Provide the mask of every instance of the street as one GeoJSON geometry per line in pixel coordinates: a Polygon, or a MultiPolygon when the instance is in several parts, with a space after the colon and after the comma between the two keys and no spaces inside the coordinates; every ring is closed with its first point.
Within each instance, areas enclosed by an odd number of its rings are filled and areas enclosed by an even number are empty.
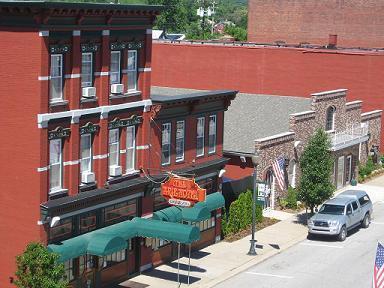
{"type": "Polygon", "coordinates": [[[333,238],[317,237],[313,240],[305,240],[279,254],[260,263],[222,283],[216,286],[220,288],[228,287],[244,287],[273,288],[277,287],[288,288],[296,288],[305,287],[318,288],[343,287],[347,288],[354,287],[359,288],[372,287],[372,280],[374,261],[377,245],[377,241],[384,241],[384,202],[381,201],[374,204],[374,217],[368,229],[356,229],[349,231],[347,239],[343,242],[339,242],[333,238]]]}

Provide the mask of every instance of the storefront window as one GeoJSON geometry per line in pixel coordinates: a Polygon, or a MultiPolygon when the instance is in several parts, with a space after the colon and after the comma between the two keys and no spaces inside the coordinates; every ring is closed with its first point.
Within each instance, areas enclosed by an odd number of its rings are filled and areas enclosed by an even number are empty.
{"type": "Polygon", "coordinates": [[[73,280],[74,278],[73,263],[73,259],[71,259],[69,260],[64,262],[65,276],[65,280],[67,280],[69,282],[73,280]]]}
{"type": "Polygon", "coordinates": [[[136,199],[134,200],[128,201],[120,203],[107,207],[103,209],[104,213],[104,224],[107,225],[111,225],[111,224],[120,222],[125,220],[129,220],[136,216],[137,214],[137,204],[136,199]]]}
{"type": "Polygon", "coordinates": [[[152,247],[152,250],[157,250],[162,247],[167,245],[170,244],[170,241],[162,239],[154,238],[146,238],[146,246],[148,247],[152,247]]]}
{"type": "Polygon", "coordinates": [[[159,210],[168,206],[168,202],[165,199],[161,194],[161,192],[160,188],[156,188],[154,191],[154,211],[155,211],[159,210]]]}
{"type": "Polygon", "coordinates": [[[72,218],[67,218],[59,221],[59,223],[55,226],[50,228],[49,234],[49,238],[51,241],[54,240],[62,240],[71,237],[73,229],[72,224],[72,218]]]}
{"type": "Polygon", "coordinates": [[[79,269],[80,275],[81,275],[86,272],[94,268],[94,260],[95,256],[89,255],[88,254],[80,257],[79,258],[79,269]]]}
{"type": "Polygon", "coordinates": [[[197,181],[197,182],[201,189],[206,189],[206,193],[207,195],[217,191],[215,184],[214,186],[214,182],[212,178],[207,178],[197,181]]]}
{"type": "Polygon", "coordinates": [[[80,234],[91,231],[95,229],[96,229],[96,213],[94,212],[88,212],[90,213],[83,214],[80,216],[80,220],[79,227],[80,234]]]}
{"type": "Polygon", "coordinates": [[[123,250],[107,255],[103,257],[99,257],[99,267],[102,268],[107,268],[124,261],[127,259],[127,249],[123,249],[123,250]]]}
{"type": "Polygon", "coordinates": [[[212,228],[215,227],[215,218],[213,215],[211,218],[198,222],[194,223],[194,226],[198,227],[201,230],[199,231],[204,231],[212,228]]]}

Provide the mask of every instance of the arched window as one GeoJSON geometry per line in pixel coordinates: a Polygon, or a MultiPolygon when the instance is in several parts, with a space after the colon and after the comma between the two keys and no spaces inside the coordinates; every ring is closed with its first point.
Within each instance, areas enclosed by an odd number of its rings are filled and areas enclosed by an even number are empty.
{"type": "Polygon", "coordinates": [[[293,188],[297,187],[296,186],[296,162],[293,158],[289,163],[288,172],[288,179],[289,185],[293,188]]]}
{"type": "Polygon", "coordinates": [[[330,131],[334,130],[335,118],[335,114],[336,108],[334,106],[330,106],[327,110],[326,115],[326,131],[330,131]]]}

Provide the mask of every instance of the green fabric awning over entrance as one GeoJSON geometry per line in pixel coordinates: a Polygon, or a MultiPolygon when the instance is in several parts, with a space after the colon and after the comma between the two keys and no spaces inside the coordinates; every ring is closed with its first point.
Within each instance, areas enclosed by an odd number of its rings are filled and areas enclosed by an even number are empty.
{"type": "Polygon", "coordinates": [[[90,237],[89,242],[87,248],[87,253],[91,255],[102,256],[108,255],[127,248],[127,241],[121,237],[116,236],[103,233],[95,233],[90,237]]]}
{"type": "Polygon", "coordinates": [[[78,257],[86,254],[87,252],[88,240],[88,235],[82,235],[66,240],[59,244],[51,244],[47,247],[50,252],[54,252],[60,255],[59,261],[64,262],[70,259],[78,257]]]}
{"type": "Polygon", "coordinates": [[[182,219],[186,221],[195,222],[199,222],[210,218],[211,214],[209,210],[204,206],[201,207],[195,206],[191,208],[183,208],[181,209],[182,219]]]}
{"type": "Polygon", "coordinates": [[[175,206],[173,206],[155,212],[153,213],[153,217],[151,217],[155,220],[160,220],[170,222],[178,222],[180,223],[182,219],[181,209],[175,206]]]}
{"type": "Polygon", "coordinates": [[[200,232],[198,228],[193,226],[163,221],[160,220],[146,219],[136,217],[131,221],[136,224],[137,232],[137,236],[162,239],[172,241],[188,244],[200,240],[200,232]]]}
{"type": "Polygon", "coordinates": [[[221,208],[225,206],[225,199],[221,193],[220,192],[216,192],[206,196],[206,200],[204,202],[200,202],[195,205],[195,206],[199,207],[205,205],[208,209],[209,211],[213,211],[217,209],[221,208]]]}

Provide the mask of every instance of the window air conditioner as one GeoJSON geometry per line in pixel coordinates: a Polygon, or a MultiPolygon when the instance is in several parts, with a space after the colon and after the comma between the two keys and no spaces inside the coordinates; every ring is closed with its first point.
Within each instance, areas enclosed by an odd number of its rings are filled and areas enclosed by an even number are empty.
{"type": "Polygon", "coordinates": [[[90,183],[94,183],[95,181],[95,174],[92,172],[83,172],[81,176],[82,183],[88,184],[90,183]]]}
{"type": "Polygon", "coordinates": [[[123,175],[122,174],[122,167],[120,166],[114,165],[116,166],[110,166],[109,171],[110,176],[114,177],[119,176],[123,175]]]}
{"type": "Polygon", "coordinates": [[[114,94],[122,94],[124,89],[124,85],[122,84],[112,84],[111,87],[111,93],[114,94]]]}
{"type": "Polygon", "coordinates": [[[82,96],[85,98],[92,98],[96,97],[96,88],[94,87],[86,87],[82,89],[82,96]]]}

